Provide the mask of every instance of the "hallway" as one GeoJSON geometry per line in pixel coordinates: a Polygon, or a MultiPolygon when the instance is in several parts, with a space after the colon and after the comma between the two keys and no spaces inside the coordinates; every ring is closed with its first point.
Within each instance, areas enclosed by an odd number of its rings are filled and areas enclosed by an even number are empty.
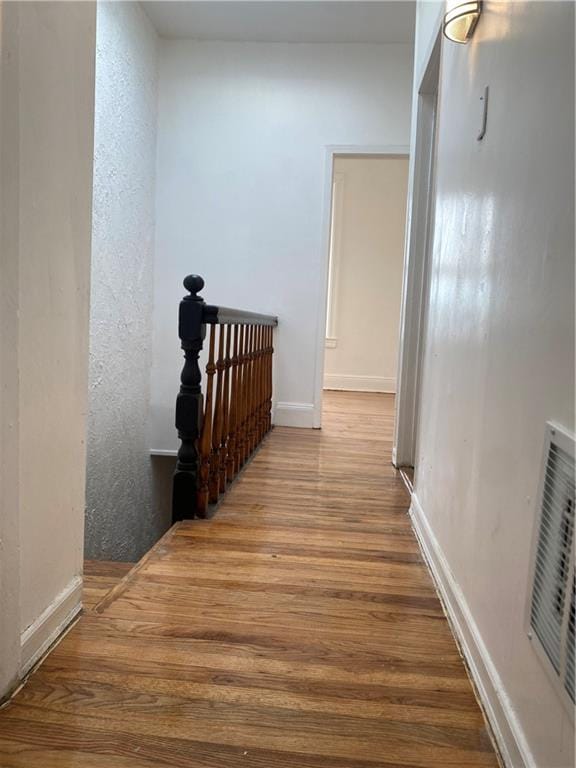
{"type": "Polygon", "coordinates": [[[91,612],[87,611],[0,715],[0,768],[144,768],[148,766],[282,768],[470,767],[499,765],[468,678],[409,523],[407,492],[390,462],[394,397],[387,395],[326,392],[322,431],[276,427],[225,499],[213,520],[179,523],[91,612]]]}

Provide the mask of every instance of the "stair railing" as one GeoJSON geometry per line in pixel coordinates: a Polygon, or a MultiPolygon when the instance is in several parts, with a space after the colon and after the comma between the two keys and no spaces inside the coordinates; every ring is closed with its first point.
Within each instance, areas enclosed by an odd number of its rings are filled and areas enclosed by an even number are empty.
{"type": "Polygon", "coordinates": [[[173,521],[197,517],[204,518],[208,516],[209,505],[215,505],[271,428],[273,332],[278,322],[276,317],[206,304],[198,294],[204,288],[204,281],[199,275],[188,275],[183,284],[189,294],[179,304],[179,335],[185,359],[176,406],[176,426],[181,443],[173,480],[173,521]],[[209,326],[205,395],[202,391],[202,377],[199,358],[209,326]]]}

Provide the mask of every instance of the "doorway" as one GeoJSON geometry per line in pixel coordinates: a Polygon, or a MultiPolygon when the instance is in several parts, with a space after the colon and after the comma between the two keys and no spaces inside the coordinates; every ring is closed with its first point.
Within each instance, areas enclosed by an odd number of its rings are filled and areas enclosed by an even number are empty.
{"type": "Polygon", "coordinates": [[[403,146],[370,151],[359,149],[352,151],[333,150],[328,159],[329,192],[326,246],[327,261],[326,276],[326,313],[322,330],[321,371],[318,402],[322,403],[322,393],[326,390],[387,393],[393,399],[396,389],[396,377],[402,284],[408,172],[408,150],[403,146]]]}

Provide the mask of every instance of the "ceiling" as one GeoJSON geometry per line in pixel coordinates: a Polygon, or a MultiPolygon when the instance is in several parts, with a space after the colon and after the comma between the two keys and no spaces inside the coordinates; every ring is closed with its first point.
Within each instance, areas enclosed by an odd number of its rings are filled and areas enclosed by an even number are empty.
{"type": "Polygon", "coordinates": [[[374,0],[368,3],[361,0],[318,0],[312,2],[305,0],[203,0],[157,1],[144,0],[142,6],[161,37],[246,42],[345,43],[413,43],[414,33],[415,0],[374,0]]]}

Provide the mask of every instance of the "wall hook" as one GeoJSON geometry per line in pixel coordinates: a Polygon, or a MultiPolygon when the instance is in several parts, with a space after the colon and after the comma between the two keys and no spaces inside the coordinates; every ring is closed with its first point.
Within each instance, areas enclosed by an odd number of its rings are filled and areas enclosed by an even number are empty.
{"type": "Polygon", "coordinates": [[[477,140],[480,141],[484,138],[486,132],[487,124],[488,101],[489,91],[489,86],[485,86],[484,92],[480,99],[483,104],[482,120],[481,127],[480,131],[477,136],[477,140]]]}

